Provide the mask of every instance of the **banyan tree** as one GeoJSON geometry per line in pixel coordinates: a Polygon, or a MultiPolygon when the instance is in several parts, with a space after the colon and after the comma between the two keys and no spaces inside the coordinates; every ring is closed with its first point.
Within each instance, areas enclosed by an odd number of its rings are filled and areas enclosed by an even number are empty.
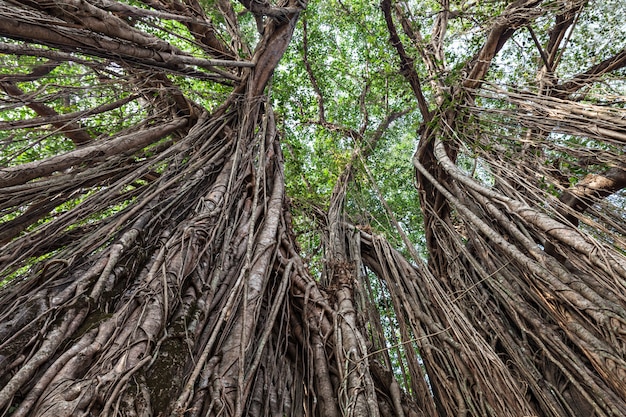
{"type": "Polygon", "coordinates": [[[1,0],[0,5],[0,410],[1,416],[400,416],[626,416],[626,141],[626,30],[619,1],[415,1],[195,0],[1,0]]]}

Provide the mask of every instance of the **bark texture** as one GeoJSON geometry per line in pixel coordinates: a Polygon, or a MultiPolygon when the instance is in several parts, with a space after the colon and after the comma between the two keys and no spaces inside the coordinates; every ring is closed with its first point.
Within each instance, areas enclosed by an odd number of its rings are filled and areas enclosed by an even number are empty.
{"type": "Polygon", "coordinates": [[[291,39],[306,1],[147,0],[126,3],[108,0],[0,1],[0,51],[33,68],[0,77],[6,108],[23,110],[21,119],[0,121],[0,129],[12,135],[2,142],[10,155],[21,155],[26,147],[49,146],[32,161],[9,160],[0,169],[0,373],[0,416],[381,416],[626,416],[626,254],[624,215],[605,199],[626,187],[624,156],[626,110],[618,106],[600,106],[571,95],[625,66],[623,51],[561,82],[554,76],[564,37],[588,2],[514,1],[502,9],[486,27],[484,44],[464,63],[458,79],[443,79],[439,73],[446,70],[444,37],[454,15],[449,1],[442,1],[429,39],[421,35],[407,2],[381,1],[381,18],[388,30],[392,51],[415,99],[423,121],[413,162],[425,225],[429,259],[423,262],[376,185],[372,186],[404,244],[403,252],[367,227],[353,226],[346,215],[347,191],[359,168],[370,174],[367,160],[390,125],[409,111],[386,114],[374,131],[344,128],[325,119],[323,96],[304,52],[305,66],[319,104],[319,124],[342,132],[356,143],[329,201],[313,215],[323,229],[324,270],[315,277],[301,254],[294,231],[291,201],[286,195],[281,139],[267,86],[291,39]],[[521,92],[485,81],[493,60],[515,33],[540,18],[553,22],[541,51],[537,92],[521,92]],[[46,84],[44,78],[61,69],[74,78],[71,87],[46,84]],[[183,85],[190,79],[204,82],[215,95],[207,98],[183,85]],[[549,159],[555,153],[575,161],[579,178],[570,184],[564,159],[549,159]],[[253,15],[259,38],[244,37],[242,26],[253,15]],[[463,157],[482,165],[483,177],[460,166],[463,157]],[[563,143],[562,134],[591,141],[563,143]],[[106,126],[89,124],[96,117],[108,117],[106,126]],[[171,41],[172,26],[180,33],[179,43],[171,41]],[[417,66],[430,75],[426,83],[417,66]]]}

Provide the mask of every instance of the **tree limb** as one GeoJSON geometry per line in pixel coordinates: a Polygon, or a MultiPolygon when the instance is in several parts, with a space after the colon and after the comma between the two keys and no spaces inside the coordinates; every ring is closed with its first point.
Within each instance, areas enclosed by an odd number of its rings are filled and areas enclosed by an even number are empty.
{"type": "Polygon", "coordinates": [[[83,147],[79,149],[52,157],[42,161],[36,161],[13,167],[0,168],[0,188],[25,183],[30,180],[43,176],[49,175],[56,171],[64,170],[77,165],[83,164],[90,160],[99,159],[140,149],[186,125],[187,119],[179,118],[164,124],[155,126],[144,130],[112,139],[100,141],[90,146],[83,147]]]}
{"type": "Polygon", "coordinates": [[[414,60],[406,52],[396,30],[391,11],[391,0],[381,0],[381,6],[390,36],[390,41],[392,45],[398,53],[400,60],[400,72],[408,81],[417,99],[419,108],[424,122],[428,122],[432,119],[432,115],[430,111],[422,90],[420,78],[414,67],[414,60]]]}
{"type": "MultiPolygon", "coordinates": [[[[0,77],[0,87],[10,96],[19,100],[38,114],[43,117],[53,119],[59,116],[57,112],[52,108],[43,103],[32,100],[12,81],[5,81],[5,79],[15,79],[15,76],[0,77]]],[[[84,144],[92,140],[92,137],[77,123],[70,120],[68,122],[60,121],[52,122],[52,125],[61,131],[67,137],[77,145],[84,144]]],[[[47,74],[57,67],[58,63],[52,62],[40,66],[34,69],[30,74],[18,76],[16,77],[21,80],[35,80],[47,74]]],[[[12,122],[3,122],[7,124],[12,122]]]]}
{"type": "Polygon", "coordinates": [[[468,75],[463,82],[464,87],[470,89],[475,89],[481,84],[489,68],[494,57],[518,28],[528,23],[540,10],[535,10],[537,5],[542,2],[535,0],[517,0],[507,7],[501,15],[496,19],[495,23],[490,30],[486,40],[479,52],[473,59],[466,64],[465,71],[468,75]]]}
{"type": "Polygon", "coordinates": [[[621,49],[623,50],[614,55],[591,67],[587,70],[574,76],[569,80],[555,87],[552,94],[554,97],[565,98],[586,86],[597,81],[601,76],[610,72],[617,70],[626,66],[626,49],[621,49]]]}

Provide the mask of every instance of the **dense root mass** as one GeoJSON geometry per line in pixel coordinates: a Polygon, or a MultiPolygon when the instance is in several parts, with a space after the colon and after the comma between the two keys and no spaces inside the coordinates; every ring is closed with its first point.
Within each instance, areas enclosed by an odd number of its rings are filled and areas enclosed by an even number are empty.
{"type": "Polygon", "coordinates": [[[304,48],[305,67],[318,101],[319,125],[353,138],[355,146],[326,203],[315,202],[314,221],[321,226],[322,266],[318,272],[302,255],[292,217],[294,196],[287,196],[280,131],[267,85],[290,40],[305,2],[159,1],[23,1],[0,1],[0,49],[11,73],[2,71],[2,160],[0,183],[0,415],[13,416],[381,416],[626,416],[626,234],[622,190],[626,185],[624,108],[591,96],[571,96],[625,66],[623,51],[563,82],[554,79],[560,42],[588,3],[576,1],[554,10],[552,2],[521,1],[503,8],[486,27],[486,43],[463,64],[464,77],[449,85],[438,74],[445,70],[444,37],[451,14],[449,1],[442,2],[430,40],[422,39],[406,2],[381,2],[381,16],[423,120],[413,162],[425,225],[428,262],[422,260],[387,204],[368,167],[368,160],[390,124],[409,113],[388,111],[375,128],[349,129],[325,120],[325,102],[304,48]],[[523,92],[485,81],[491,61],[518,29],[540,18],[555,20],[542,55],[541,88],[523,92]],[[386,238],[350,221],[348,191],[357,171],[363,169],[404,247],[394,247],[386,238]],[[418,51],[432,82],[429,94],[403,41],[418,51]]]}

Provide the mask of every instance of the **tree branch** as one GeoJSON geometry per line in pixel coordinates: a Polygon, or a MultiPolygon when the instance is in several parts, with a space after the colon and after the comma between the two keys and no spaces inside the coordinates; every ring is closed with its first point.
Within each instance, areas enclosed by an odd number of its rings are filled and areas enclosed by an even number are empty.
{"type": "Polygon", "coordinates": [[[45,160],[32,162],[13,167],[0,168],[0,188],[25,183],[33,179],[85,163],[90,160],[99,159],[114,155],[122,154],[142,148],[186,125],[187,118],[179,118],[164,124],[159,125],[137,132],[111,139],[100,141],[95,144],[49,158],[45,160]]]}
{"type": "Polygon", "coordinates": [[[481,84],[488,70],[493,59],[506,42],[515,32],[520,27],[528,23],[540,10],[535,10],[537,5],[542,2],[535,0],[517,0],[506,8],[502,14],[497,18],[489,33],[483,46],[477,55],[470,61],[466,64],[465,69],[467,76],[463,83],[464,88],[475,89],[481,84]]]}
{"type": "MultiPolygon", "coordinates": [[[[18,128],[28,128],[37,127],[50,124],[58,128],[64,127],[69,128],[68,122],[106,112],[120,107],[138,98],[138,95],[131,95],[131,96],[118,100],[114,102],[101,105],[88,110],[79,111],[63,114],[57,114],[53,109],[49,108],[53,113],[48,115],[42,114],[42,117],[38,117],[24,120],[0,121],[0,130],[10,130],[18,128]]],[[[48,107],[43,105],[41,106],[48,107]]]]}
{"type": "MultiPolygon", "coordinates": [[[[0,9],[0,34],[14,39],[25,40],[62,49],[78,49],[88,54],[106,58],[116,61],[123,59],[151,67],[157,67],[185,74],[198,76],[197,71],[188,66],[195,66],[211,70],[216,66],[253,67],[253,63],[245,61],[211,60],[176,54],[165,51],[159,51],[130,44],[85,30],[66,27],[52,27],[44,21],[46,16],[41,16],[41,23],[35,23],[36,19],[31,19],[27,22],[21,21],[17,14],[0,9]]],[[[238,81],[239,77],[221,72],[220,75],[238,81]]]]}
{"type": "Polygon", "coordinates": [[[229,60],[238,57],[237,53],[234,51],[219,38],[212,23],[205,14],[202,7],[197,0],[185,0],[185,2],[177,1],[141,0],[141,2],[155,9],[178,15],[183,15],[188,17],[193,20],[183,22],[189,30],[192,35],[198,40],[200,44],[206,47],[206,51],[211,55],[219,59],[229,60]]]}
{"type": "Polygon", "coordinates": [[[546,49],[549,63],[548,67],[552,70],[558,65],[557,54],[560,49],[561,55],[566,45],[561,45],[569,29],[574,25],[575,25],[582,10],[587,2],[587,0],[580,0],[572,4],[567,10],[562,13],[557,15],[554,27],[550,30],[548,43],[546,49]]]}
{"type": "MultiPolygon", "coordinates": [[[[54,109],[42,103],[30,99],[13,81],[16,79],[22,81],[39,79],[50,72],[59,65],[58,63],[51,62],[37,67],[29,74],[24,75],[0,77],[0,87],[10,96],[17,99],[33,110],[38,114],[47,118],[53,119],[59,115],[54,109]],[[4,81],[9,78],[12,81],[4,81]]],[[[62,121],[51,122],[53,126],[59,130],[76,145],[80,145],[89,142],[92,138],[78,123],[70,121],[66,122],[62,121]]],[[[12,122],[5,122],[0,124],[8,123],[12,122]]]]}
{"type": "Polygon", "coordinates": [[[391,0],[382,0],[381,5],[384,15],[385,20],[390,36],[390,41],[392,45],[398,53],[400,60],[400,72],[408,81],[417,99],[419,108],[424,122],[429,122],[432,118],[430,111],[422,90],[420,79],[414,67],[414,61],[406,52],[396,30],[391,11],[391,0]]]}
{"type": "Polygon", "coordinates": [[[596,200],[604,198],[626,187],[626,170],[620,167],[611,167],[601,174],[596,174],[592,173],[588,174],[580,181],[570,188],[564,191],[559,200],[574,212],[567,212],[564,210],[560,210],[562,215],[571,223],[575,226],[578,226],[579,221],[577,216],[573,213],[583,214],[596,200]]]}
{"type": "Polygon", "coordinates": [[[321,123],[326,123],[324,101],[322,93],[316,78],[314,74],[308,58],[308,42],[307,19],[303,18],[302,23],[303,21],[303,62],[310,81],[317,98],[318,106],[318,118],[321,123]]]}
{"type": "Polygon", "coordinates": [[[576,75],[569,80],[555,87],[554,91],[552,95],[559,98],[565,98],[573,93],[590,84],[595,82],[603,75],[626,66],[626,49],[623,49],[622,51],[604,60],[598,64],[593,66],[586,71],[576,75]]]}
{"type": "Polygon", "coordinates": [[[439,12],[435,23],[433,27],[431,38],[431,43],[427,44],[422,37],[419,31],[413,30],[413,25],[412,16],[406,17],[411,14],[409,10],[401,10],[401,5],[396,5],[396,14],[400,21],[404,32],[411,40],[415,45],[417,50],[428,69],[431,80],[431,85],[433,85],[434,89],[440,93],[440,98],[444,87],[443,82],[439,76],[445,69],[445,57],[443,49],[443,41],[447,30],[448,16],[448,11],[444,9],[439,12]]]}

